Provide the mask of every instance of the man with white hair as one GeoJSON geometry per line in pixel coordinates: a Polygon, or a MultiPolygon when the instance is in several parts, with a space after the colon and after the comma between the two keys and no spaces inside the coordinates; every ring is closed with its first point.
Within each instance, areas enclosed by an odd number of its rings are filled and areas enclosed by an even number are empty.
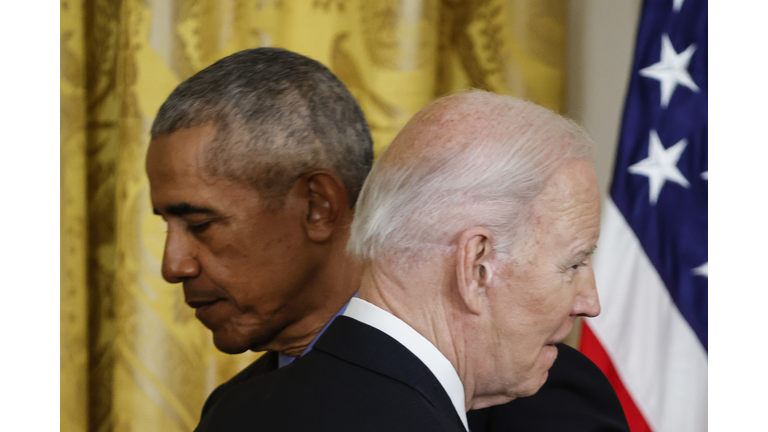
{"type": "Polygon", "coordinates": [[[203,419],[197,430],[337,430],[408,431],[468,430],[466,411],[491,406],[534,394],[544,383],[558,352],[556,346],[569,332],[576,317],[598,315],[599,307],[590,261],[599,233],[600,198],[592,164],[590,141],[578,126],[535,104],[484,92],[468,92],[446,97],[427,106],[408,123],[369,174],[358,202],[347,251],[364,265],[359,297],[352,299],[343,315],[334,320],[309,353],[275,372],[237,384],[225,394],[203,419]]]}

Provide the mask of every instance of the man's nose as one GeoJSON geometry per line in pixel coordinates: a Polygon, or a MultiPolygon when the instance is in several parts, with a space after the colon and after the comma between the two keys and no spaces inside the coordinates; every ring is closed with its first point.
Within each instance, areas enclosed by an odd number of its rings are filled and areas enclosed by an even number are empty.
{"type": "Polygon", "coordinates": [[[162,275],[165,280],[170,283],[178,283],[190,278],[198,277],[200,270],[200,266],[197,260],[190,242],[186,235],[177,232],[169,226],[162,263],[162,275]]]}
{"type": "Polygon", "coordinates": [[[591,273],[587,279],[581,285],[573,308],[572,315],[592,317],[599,315],[601,309],[595,282],[594,274],[590,272],[591,273]]]}

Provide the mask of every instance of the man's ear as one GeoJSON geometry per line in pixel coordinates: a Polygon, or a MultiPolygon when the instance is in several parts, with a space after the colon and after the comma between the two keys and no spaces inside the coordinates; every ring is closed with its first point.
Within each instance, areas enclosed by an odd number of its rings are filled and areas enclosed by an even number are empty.
{"type": "Polygon", "coordinates": [[[456,252],[456,272],[459,295],[469,310],[475,314],[479,314],[485,309],[488,284],[492,279],[495,268],[492,264],[493,250],[493,233],[485,227],[476,226],[462,232],[458,240],[456,252]]]}
{"type": "Polygon", "coordinates": [[[346,190],[341,180],[328,169],[317,169],[306,174],[299,180],[305,188],[307,200],[306,214],[304,220],[305,231],[310,239],[315,242],[320,243],[327,241],[331,236],[338,225],[344,222],[345,216],[350,209],[348,203],[346,190]]]}

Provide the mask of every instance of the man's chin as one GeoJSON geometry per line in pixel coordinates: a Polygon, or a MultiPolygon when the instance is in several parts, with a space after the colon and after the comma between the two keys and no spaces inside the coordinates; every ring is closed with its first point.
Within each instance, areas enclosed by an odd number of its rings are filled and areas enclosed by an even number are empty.
{"type": "Polygon", "coordinates": [[[213,341],[216,348],[220,351],[227,354],[239,354],[244,352],[250,349],[250,344],[237,340],[233,340],[225,335],[218,335],[214,331],[213,341]]]}
{"type": "Polygon", "coordinates": [[[533,382],[519,390],[516,395],[518,397],[526,397],[531,396],[538,392],[543,386],[548,378],[548,370],[541,375],[542,379],[537,382],[533,382]]]}
{"type": "Polygon", "coordinates": [[[532,396],[541,389],[548,379],[549,371],[553,365],[558,355],[558,348],[554,345],[545,345],[540,354],[537,366],[544,370],[539,369],[540,372],[532,374],[532,378],[526,384],[516,392],[517,397],[525,397],[532,396]]]}
{"type": "Polygon", "coordinates": [[[546,365],[546,371],[548,371],[553,365],[558,355],[558,347],[554,344],[549,344],[544,346],[541,354],[546,365]]]}

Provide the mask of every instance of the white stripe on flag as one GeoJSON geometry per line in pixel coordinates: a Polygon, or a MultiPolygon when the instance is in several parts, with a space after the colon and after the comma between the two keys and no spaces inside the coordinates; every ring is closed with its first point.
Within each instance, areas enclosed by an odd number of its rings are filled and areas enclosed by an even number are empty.
{"type": "Polygon", "coordinates": [[[657,272],[644,252],[635,234],[611,199],[607,199],[604,204],[599,245],[594,261],[594,269],[602,310],[599,316],[587,321],[612,360],[627,390],[653,430],[657,432],[699,432],[707,430],[707,354],[694,333],[676,307],[657,272]]]}

